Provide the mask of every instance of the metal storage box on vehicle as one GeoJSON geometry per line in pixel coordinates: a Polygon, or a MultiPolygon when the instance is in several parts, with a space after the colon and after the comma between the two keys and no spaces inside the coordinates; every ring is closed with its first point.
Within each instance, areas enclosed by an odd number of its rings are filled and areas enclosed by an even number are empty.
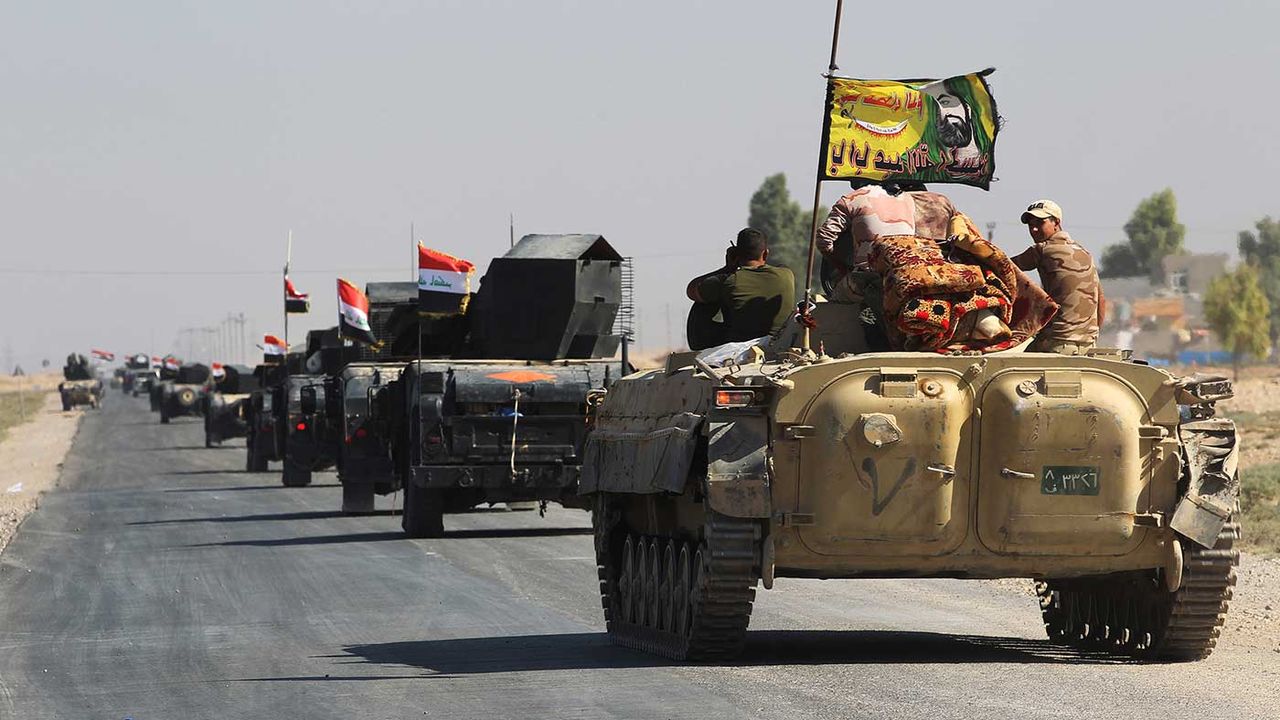
{"type": "Polygon", "coordinates": [[[502,257],[493,259],[483,279],[474,306],[470,311],[475,357],[544,359],[609,357],[616,351],[620,338],[610,332],[621,301],[621,257],[601,235],[527,235],[502,257]]]}

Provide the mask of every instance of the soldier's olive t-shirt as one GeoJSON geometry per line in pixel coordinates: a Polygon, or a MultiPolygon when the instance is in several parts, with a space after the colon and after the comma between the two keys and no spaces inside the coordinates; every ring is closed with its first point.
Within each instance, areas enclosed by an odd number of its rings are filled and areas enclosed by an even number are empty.
{"type": "Polygon", "coordinates": [[[723,313],[730,341],[746,340],[770,334],[779,329],[792,313],[795,303],[794,275],[789,268],[765,265],[754,268],[743,267],[730,274],[707,277],[697,287],[702,301],[719,305],[723,313]]]}

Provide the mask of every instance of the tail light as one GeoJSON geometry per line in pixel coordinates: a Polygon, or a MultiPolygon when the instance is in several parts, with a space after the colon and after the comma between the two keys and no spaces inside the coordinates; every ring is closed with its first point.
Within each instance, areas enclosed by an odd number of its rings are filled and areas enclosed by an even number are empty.
{"type": "Polygon", "coordinates": [[[715,405],[719,408],[734,408],[747,407],[753,405],[756,399],[756,394],[754,390],[744,389],[722,389],[715,392],[715,405]]]}
{"type": "Polygon", "coordinates": [[[368,433],[366,429],[362,427],[356,430],[354,434],[356,439],[363,439],[367,437],[368,433]]]}
{"type": "Polygon", "coordinates": [[[307,428],[307,424],[304,422],[298,422],[295,427],[297,431],[305,431],[307,428]]]}

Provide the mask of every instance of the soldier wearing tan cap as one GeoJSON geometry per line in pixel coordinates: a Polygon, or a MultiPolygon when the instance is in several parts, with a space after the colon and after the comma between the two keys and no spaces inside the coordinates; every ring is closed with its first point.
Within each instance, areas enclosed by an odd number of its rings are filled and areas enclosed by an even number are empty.
{"type": "Polygon", "coordinates": [[[1058,312],[1035,339],[1029,350],[1041,352],[1054,352],[1067,355],[1081,355],[1097,344],[1103,299],[1096,265],[1090,253],[1072,239],[1062,227],[1062,209],[1052,200],[1036,200],[1020,217],[1027,226],[1034,245],[1011,259],[1024,271],[1038,270],[1042,287],[1059,305],[1058,312]]]}

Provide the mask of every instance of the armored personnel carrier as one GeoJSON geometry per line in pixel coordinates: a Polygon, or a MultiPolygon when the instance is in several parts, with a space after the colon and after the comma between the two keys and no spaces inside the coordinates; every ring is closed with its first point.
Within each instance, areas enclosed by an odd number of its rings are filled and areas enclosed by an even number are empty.
{"type": "Polygon", "coordinates": [[[211,368],[202,364],[182,364],[177,370],[172,380],[163,384],[160,394],[159,410],[160,422],[166,424],[176,417],[202,415],[203,401],[212,384],[211,368]]]}
{"type": "MultiPolygon", "coordinates": [[[[621,374],[622,364],[612,359],[621,339],[610,332],[621,301],[621,257],[600,235],[528,235],[502,257],[493,259],[465,316],[466,340],[452,350],[447,343],[424,351],[380,397],[377,418],[384,422],[395,468],[405,492],[402,526],[410,537],[433,537],[443,533],[443,516],[486,502],[555,501],[569,507],[583,507],[577,488],[583,445],[589,428],[587,410],[600,391],[621,374]]],[[[427,343],[460,331],[447,316],[436,329],[426,325],[420,336],[427,343]]]]}
{"type": "Polygon", "coordinates": [[[229,439],[246,436],[248,432],[248,410],[252,393],[260,389],[258,378],[250,368],[242,365],[227,365],[223,367],[224,375],[215,385],[214,389],[205,396],[202,408],[204,420],[206,447],[214,447],[229,439]]]}
{"type": "Polygon", "coordinates": [[[103,383],[96,376],[86,356],[74,353],[69,355],[63,368],[64,380],[59,386],[62,409],[67,411],[79,405],[87,405],[95,409],[101,406],[103,395],[103,383]]]}
{"type": "Polygon", "coordinates": [[[1223,622],[1239,557],[1232,544],[1239,535],[1236,433],[1232,421],[1214,416],[1214,402],[1231,396],[1230,382],[1218,377],[1180,377],[1109,350],[1078,357],[1013,351],[981,355],[865,351],[858,339],[858,306],[820,304],[812,344],[837,357],[798,352],[732,358],[724,368],[709,355],[673,354],[662,369],[636,373],[616,382],[598,407],[584,458],[581,489],[593,505],[600,589],[609,636],[617,643],[680,659],[733,658],[743,647],[757,582],[770,589],[775,578],[1034,577],[1047,634],[1052,641],[1151,660],[1193,660],[1210,654],[1223,622]]]}

